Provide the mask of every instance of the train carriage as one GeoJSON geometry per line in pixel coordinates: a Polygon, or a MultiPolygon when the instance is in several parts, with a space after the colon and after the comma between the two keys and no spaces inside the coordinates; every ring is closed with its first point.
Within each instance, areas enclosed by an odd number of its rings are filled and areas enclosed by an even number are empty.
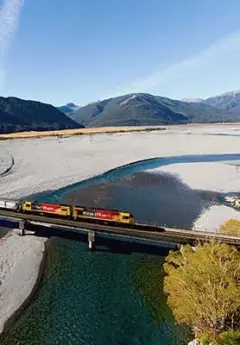
{"type": "Polygon", "coordinates": [[[22,211],[24,212],[45,215],[58,216],[71,218],[71,207],[68,205],[43,202],[43,203],[35,201],[24,201],[21,207],[22,211]]]}
{"type": "Polygon", "coordinates": [[[73,216],[74,220],[87,220],[89,219],[93,221],[97,221],[108,222],[126,224],[134,224],[135,220],[132,214],[128,212],[126,212],[111,210],[100,209],[88,208],[81,206],[76,206],[74,207],[73,208],[73,216]]]}
{"type": "Polygon", "coordinates": [[[4,209],[9,210],[16,211],[18,210],[20,205],[19,200],[5,199],[0,199],[0,209],[4,209]]]}

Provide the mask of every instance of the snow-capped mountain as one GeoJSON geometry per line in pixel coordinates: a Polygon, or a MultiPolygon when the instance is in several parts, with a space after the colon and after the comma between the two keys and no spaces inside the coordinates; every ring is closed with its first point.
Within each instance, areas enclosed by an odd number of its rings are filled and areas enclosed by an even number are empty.
{"type": "Polygon", "coordinates": [[[229,112],[239,112],[240,114],[240,90],[238,90],[236,91],[228,92],[220,95],[214,96],[216,97],[211,97],[203,101],[204,103],[212,106],[217,108],[225,110],[229,112]]]}

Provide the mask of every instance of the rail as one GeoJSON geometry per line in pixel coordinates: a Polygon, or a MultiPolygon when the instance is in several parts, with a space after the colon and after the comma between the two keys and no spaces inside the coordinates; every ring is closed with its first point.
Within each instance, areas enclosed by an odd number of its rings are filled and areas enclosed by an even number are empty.
{"type": "Polygon", "coordinates": [[[97,232],[126,235],[129,236],[157,240],[181,244],[194,243],[197,241],[208,241],[212,239],[216,239],[227,244],[240,246],[240,237],[236,236],[231,236],[209,232],[180,229],[176,229],[164,227],[150,226],[144,224],[126,225],[122,225],[117,226],[86,222],[87,221],[75,221],[62,218],[57,218],[49,216],[26,214],[13,211],[0,210],[0,218],[20,220],[18,221],[24,220],[30,222],[40,222],[44,227],[44,223],[62,227],[69,228],[64,230],[75,231],[78,229],[89,231],[90,230],[97,232]]]}

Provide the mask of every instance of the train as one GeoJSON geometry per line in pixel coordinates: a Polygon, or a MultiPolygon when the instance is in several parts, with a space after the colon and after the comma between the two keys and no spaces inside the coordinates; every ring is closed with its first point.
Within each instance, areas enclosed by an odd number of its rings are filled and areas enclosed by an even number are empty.
{"type": "Polygon", "coordinates": [[[83,206],[71,206],[66,204],[62,204],[24,200],[23,201],[6,199],[0,199],[0,209],[5,209],[5,210],[38,215],[55,217],[60,218],[64,218],[70,220],[79,221],[96,222],[105,224],[126,225],[135,225],[136,223],[135,217],[128,211],[123,211],[104,209],[91,208],[83,206]]]}

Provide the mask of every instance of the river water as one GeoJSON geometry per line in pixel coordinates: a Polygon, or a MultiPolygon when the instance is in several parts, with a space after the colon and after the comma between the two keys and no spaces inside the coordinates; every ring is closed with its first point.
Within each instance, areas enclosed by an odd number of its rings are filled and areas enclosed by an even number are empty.
{"type": "Polygon", "coordinates": [[[23,316],[5,339],[1,340],[1,345],[29,345],[36,344],[53,345],[62,344],[77,345],[81,344],[96,345],[141,345],[155,345],[159,344],[170,345],[177,345],[186,339],[185,330],[174,325],[174,321],[165,301],[162,291],[162,265],[166,252],[161,253],[161,248],[155,253],[150,254],[135,252],[131,252],[131,245],[124,248],[121,253],[111,252],[103,246],[98,248],[97,252],[89,253],[85,244],[66,240],[58,240],[57,247],[49,249],[48,265],[37,296],[23,316]]]}
{"type": "MultiPolygon", "coordinates": [[[[132,243],[106,242],[99,242],[96,252],[89,253],[85,242],[53,238],[47,250],[47,265],[37,294],[31,304],[8,334],[1,341],[1,345],[77,345],[81,344],[92,345],[178,345],[187,343],[189,334],[186,329],[176,325],[163,293],[163,271],[162,267],[167,251],[161,247],[138,246],[132,243]]],[[[203,210],[215,202],[219,202],[219,194],[208,191],[192,190],[171,175],[151,174],[140,171],[144,168],[151,168],[164,164],[176,162],[175,157],[161,161],[153,160],[113,171],[100,177],[61,190],[32,197],[34,199],[78,203],[90,206],[107,207],[131,210],[138,220],[180,227],[190,227],[203,210]]],[[[197,160],[203,161],[240,160],[240,155],[198,156],[185,159],[190,162],[197,160]]]]}

